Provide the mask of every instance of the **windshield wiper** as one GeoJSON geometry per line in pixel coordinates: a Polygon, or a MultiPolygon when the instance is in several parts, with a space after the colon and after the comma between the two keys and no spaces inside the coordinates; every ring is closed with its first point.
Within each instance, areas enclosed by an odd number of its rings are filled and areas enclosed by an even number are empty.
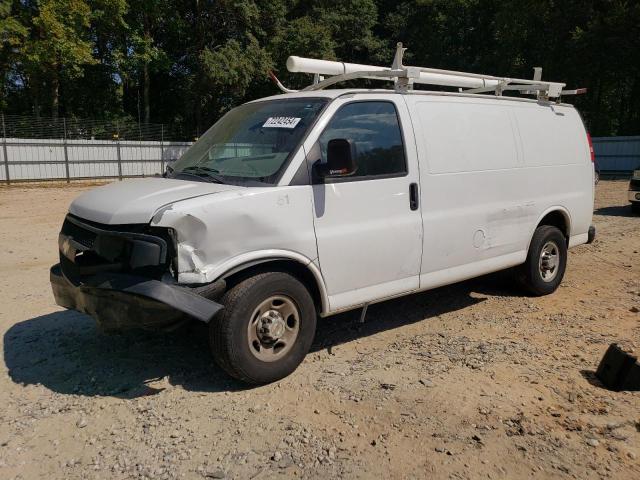
{"type": "Polygon", "coordinates": [[[225,184],[224,180],[222,176],[218,175],[219,171],[214,169],[202,166],[191,166],[186,168],[179,172],[174,172],[178,175],[184,174],[206,179],[212,182],[216,183],[225,184]]]}

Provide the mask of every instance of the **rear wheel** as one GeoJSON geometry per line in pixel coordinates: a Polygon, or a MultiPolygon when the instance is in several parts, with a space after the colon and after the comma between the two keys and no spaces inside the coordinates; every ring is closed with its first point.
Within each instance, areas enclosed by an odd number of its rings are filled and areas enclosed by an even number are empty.
{"type": "Polygon", "coordinates": [[[560,284],[565,273],[567,257],[567,246],[565,237],[557,227],[544,225],[537,228],[533,236],[525,263],[518,267],[516,271],[518,282],[530,293],[537,296],[547,295],[554,292],[560,284]]]}
{"type": "Polygon", "coordinates": [[[302,361],[309,350],[315,334],[316,312],[312,298],[305,286],[292,275],[282,272],[266,272],[251,277],[241,282],[226,293],[220,301],[226,308],[210,322],[210,343],[213,356],[217,363],[230,375],[242,381],[253,384],[263,384],[278,380],[292,373],[302,361]]]}

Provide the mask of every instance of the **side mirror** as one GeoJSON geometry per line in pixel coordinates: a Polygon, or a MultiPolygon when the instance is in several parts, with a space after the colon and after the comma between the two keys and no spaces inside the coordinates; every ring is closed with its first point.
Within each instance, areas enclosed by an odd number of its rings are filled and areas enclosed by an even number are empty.
{"type": "Polygon", "coordinates": [[[357,168],[355,157],[356,157],[355,146],[351,140],[343,139],[333,139],[328,142],[327,149],[327,163],[317,163],[314,165],[318,175],[325,178],[337,178],[349,176],[355,173],[357,168]]]}

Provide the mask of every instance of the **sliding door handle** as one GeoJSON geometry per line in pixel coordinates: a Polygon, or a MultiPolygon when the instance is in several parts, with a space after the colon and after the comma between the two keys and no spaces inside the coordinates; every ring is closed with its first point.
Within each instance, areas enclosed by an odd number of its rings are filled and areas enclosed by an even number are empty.
{"type": "Polygon", "coordinates": [[[419,193],[418,184],[416,183],[411,183],[409,187],[410,199],[410,209],[413,210],[417,210],[419,206],[419,193]]]}

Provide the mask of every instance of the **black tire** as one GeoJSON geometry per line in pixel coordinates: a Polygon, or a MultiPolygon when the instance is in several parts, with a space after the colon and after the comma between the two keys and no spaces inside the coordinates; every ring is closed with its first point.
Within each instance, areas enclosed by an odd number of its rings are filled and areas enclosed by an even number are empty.
{"type": "Polygon", "coordinates": [[[313,300],[307,288],[292,275],[282,272],[267,272],[258,274],[244,280],[225,293],[220,302],[226,307],[210,322],[209,335],[211,349],[215,362],[231,376],[249,384],[265,384],[284,378],[293,372],[304,359],[310,348],[314,338],[316,326],[316,312],[313,300]],[[273,296],[285,296],[293,302],[298,310],[299,315],[298,333],[289,350],[281,358],[269,362],[260,360],[251,352],[248,330],[252,315],[261,303],[273,296]]]}
{"type": "Polygon", "coordinates": [[[631,205],[632,212],[636,214],[640,214],[640,202],[632,202],[631,205]]]}
{"type": "Polygon", "coordinates": [[[516,269],[516,278],[518,282],[526,291],[535,296],[541,296],[551,294],[557,289],[561,282],[565,273],[567,258],[567,244],[566,239],[563,234],[558,228],[546,225],[542,225],[536,229],[533,236],[525,263],[516,269]],[[557,258],[555,274],[546,281],[543,277],[540,265],[540,259],[543,249],[551,242],[555,245],[557,249],[557,258]]]}

